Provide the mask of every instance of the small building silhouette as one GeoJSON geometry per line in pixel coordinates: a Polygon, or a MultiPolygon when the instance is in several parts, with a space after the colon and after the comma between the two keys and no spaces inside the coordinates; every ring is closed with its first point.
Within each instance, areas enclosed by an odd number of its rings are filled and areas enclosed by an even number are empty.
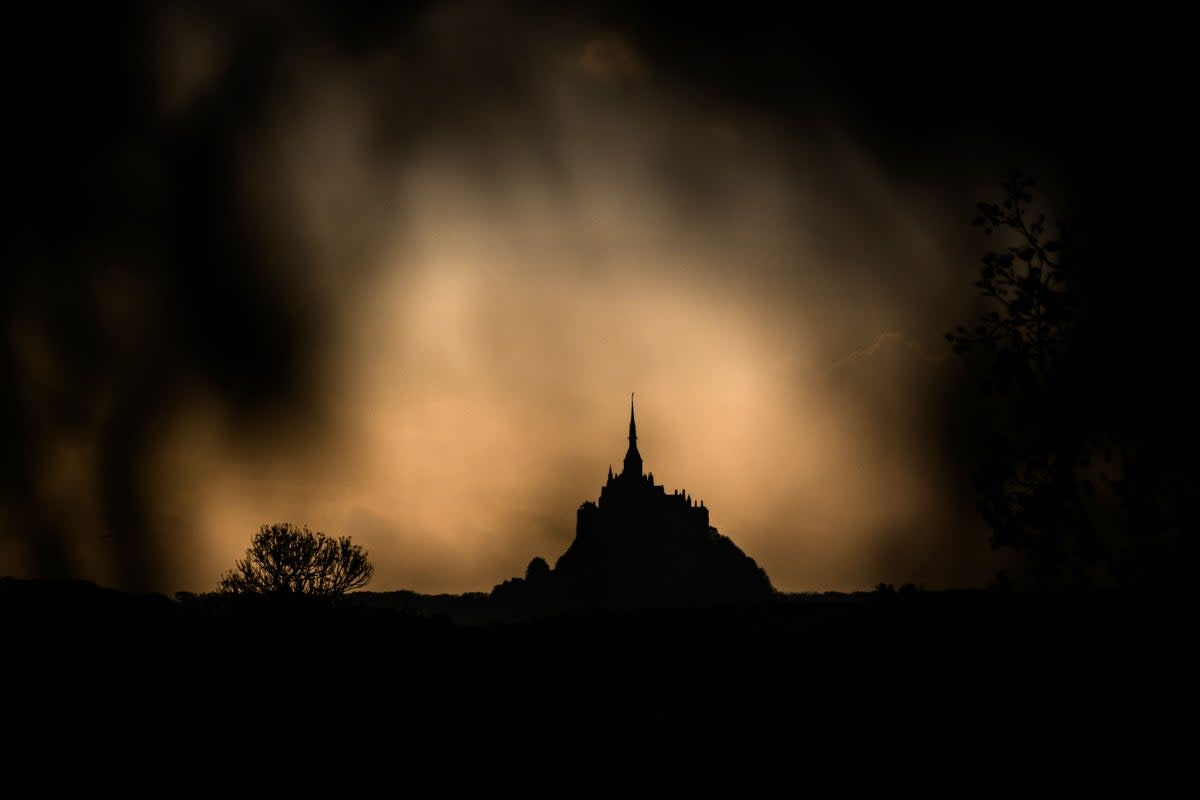
{"type": "Polygon", "coordinates": [[[709,524],[709,509],[682,489],[669,492],[649,474],[643,474],[643,459],[638,449],[635,413],[631,398],[628,448],[620,475],[614,475],[610,467],[598,501],[585,501],[577,511],[576,538],[550,571],[539,570],[537,580],[513,580],[497,586],[492,594],[499,599],[524,600],[573,607],[688,607],[727,604],[741,605],[763,602],[773,593],[767,574],[731,541],[709,524]]]}

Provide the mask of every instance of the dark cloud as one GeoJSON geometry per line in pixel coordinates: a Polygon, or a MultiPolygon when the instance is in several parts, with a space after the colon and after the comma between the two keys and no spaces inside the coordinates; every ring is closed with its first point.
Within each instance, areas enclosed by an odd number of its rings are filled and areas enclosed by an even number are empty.
{"type": "Polygon", "coordinates": [[[641,77],[648,72],[643,60],[626,39],[618,33],[606,33],[590,40],[585,44],[575,63],[579,70],[596,79],[607,82],[622,79],[633,79],[641,77]]]}

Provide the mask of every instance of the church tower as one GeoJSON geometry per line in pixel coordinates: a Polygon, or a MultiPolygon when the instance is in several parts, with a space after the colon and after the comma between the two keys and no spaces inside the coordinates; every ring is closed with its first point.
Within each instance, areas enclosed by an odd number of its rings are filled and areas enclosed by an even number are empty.
{"type": "Polygon", "coordinates": [[[634,414],[633,396],[631,394],[631,413],[629,427],[629,447],[624,459],[624,466],[622,475],[631,478],[641,478],[643,466],[642,458],[637,448],[637,441],[636,426],[634,414]]]}

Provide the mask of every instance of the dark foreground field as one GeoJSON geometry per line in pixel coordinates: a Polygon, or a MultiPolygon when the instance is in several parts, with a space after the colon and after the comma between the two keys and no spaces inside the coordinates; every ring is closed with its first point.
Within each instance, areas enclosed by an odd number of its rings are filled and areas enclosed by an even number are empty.
{"type": "Polygon", "coordinates": [[[89,584],[0,582],[6,747],[47,741],[66,759],[82,751],[175,764],[178,770],[224,769],[234,762],[300,776],[366,766],[412,774],[434,770],[447,781],[568,769],[598,780],[648,768],[693,778],[730,772],[794,771],[797,776],[837,770],[848,792],[864,780],[913,779],[959,770],[990,786],[1009,774],[1050,774],[1075,780],[1136,779],[1143,788],[1192,762],[1195,715],[1195,622],[1175,599],[1108,596],[1055,597],[983,592],[783,596],[766,608],[547,615],[529,619],[484,599],[362,594],[352,606],[329,609],[228,605],[211,598],[175,599],[102,590],[89,584]]]}

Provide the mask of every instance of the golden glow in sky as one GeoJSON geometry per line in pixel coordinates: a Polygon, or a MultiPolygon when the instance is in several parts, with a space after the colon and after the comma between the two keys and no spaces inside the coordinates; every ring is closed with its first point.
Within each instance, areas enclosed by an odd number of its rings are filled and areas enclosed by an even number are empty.
{"type": "MultiPolygon", "coordinates": [[[[776,588],[792,591],[869,588],[879,581],[949,584],[990,575],[985,536],[961,527],[978,525],[944,478],[925,409],[942,376],[940,332],[961,315],[956,303],[973,277],[956,252],[937,243],[940,229],[962,223],[935,189],[889,178],[835,121],[812,133],[808,150],[783,146],[777,124],[676,90],[619,31],[562,31],[510,62],[526,88],[519,104],[480,98],[394,153],[379,145],[379,83],[423,97],[422,81],[459,79],[464,62],[480,68],[505,47],[446,11],[418,29],[426,65],[383,59],[356,61],[316,48],[297,63],[297,77],[264,123],[238,141],[244,204],[262,237],[298,258],[278,258],[268,267],[282,301],[319,310],[329,325],[314,354],[313,396],[303,411],[243,436],[202,384],[187,387],[147,457],[150,520],[166,590],[210,591],[262,523],[289,521],[355,539],[378,566],[371,590],[486,591],[541,555],[552,563],[572,541],[576,507],[597,496],[608,467],[624,456],[628,393],[638,392],[639,448],[657,481],[706,501],[713,523],[766,569],[776,588]],[[971,544],[947,551],[945,541],[956,536],[971,544]]],[[[43,495],[60,498],[78,569],[103,583],[112,579],[85,465],[95,445],[85,432],[47,449],[43,495]]],[[[219,83],[224,61],[221,30],[169,23],[163,36],[187,44],[163,49],[163,115],[185,115],[219,83]]],[[[113,329],[150,325],[153,292],[116,263],[97,301],[142,311],[113,314],[113,329]]],[[[33,323],[16,339],[30,371],[50,362],[33,323]]]]}

